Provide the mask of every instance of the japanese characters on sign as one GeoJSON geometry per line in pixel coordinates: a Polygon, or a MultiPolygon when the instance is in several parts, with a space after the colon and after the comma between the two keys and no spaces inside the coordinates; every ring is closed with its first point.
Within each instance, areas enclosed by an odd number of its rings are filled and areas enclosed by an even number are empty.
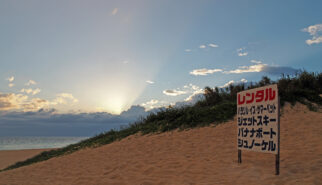
{"type": "Polygon", "coordinates": [[[278,91],[276,83],[275,85],[271,85],[254,89],[244,91],[237,93],[237,148],[243,150],[249,150],[261,152],[277,154],[279,149],[279,138],[279,130],[279,108],[278,91]]]}

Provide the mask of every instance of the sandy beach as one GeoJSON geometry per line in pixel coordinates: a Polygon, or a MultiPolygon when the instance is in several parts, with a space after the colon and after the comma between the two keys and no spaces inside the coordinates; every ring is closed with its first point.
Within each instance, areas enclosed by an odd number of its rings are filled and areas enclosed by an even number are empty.
{"type": "MultiPolygon", "coordinates": [[[[129,137],[117,142],[97,148],[81,150],[72,154],[12,170],[0,172],[0,184],[9,185],[63,184],[106,185],[194,185],[234,184],[295,185],[317,185],[322,184],[322,112],[310,112],[305,106],[298,104],[294,108],[288,105],[282,110],[281,125],[281,165],[279,177],[275,175],[275,155],[243,151],[243,164],[237,164],[236,129],[236,119],[224,124],[182,131],[176,131],[159,134],[141,136],[137,135],[129,137]]],[[[26,150],[22,151],[0,151],[0,168],[9,164],[29,157],[41,151],[39,150],[26,150]]]]}
{"type": "Polygon", "coordinates": [[[28,149],[24,150],[0,150],[0,169],[2,169],[6,167],[19,161],[21,161],[25,160],[42,152],[45,151],[52,150],[50,149],[28,149]]]}

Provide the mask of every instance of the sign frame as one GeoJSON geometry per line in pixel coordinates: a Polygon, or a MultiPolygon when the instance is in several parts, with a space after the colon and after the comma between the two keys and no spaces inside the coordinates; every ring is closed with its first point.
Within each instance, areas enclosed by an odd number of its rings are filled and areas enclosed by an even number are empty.
{"type": "MultiPolygon", "coordinates": [[[[254,97],[254,92],[256,91],[255,99],[257,103],[256,97],[262,100],[264,96],[268,96],[269,93],[273,93],[271,91],[272,88],[276,90],[275,95],[276,95],[275,99],[276,98],[275,102],[277,107],[276,110],[276,125],[274,125],[274,128],[276,128],[277,137],[276,138],[276,146],[277,150],[272,152],[273,151],[269,152],[263,151],[266,153],[273,153],[275,156],[275,175],[279,175],[280,173],[280,98],[278,94],[278,88],[277,84],[273,84],[269,85],[252,89],[250,89],[243,91],[237,93],[237,102],[236,100],[237,106],[237,144],[238,160],[238,164],[242,164],[242,149],[240,149],[239,142],[239,137],[240,127],[239,127],[241,123],[239,119],[240,114],[239,110],[240,106],[239,105],[240,97],[242,93],[249,95],[251,91],[252,94],[251,103],[253,103],[254,97]],[[257,97],[258,93],[260,95],[257,97]]],[[[262,152],[257,150],[253,150],[246,148],[245,150],[253,151],[258,152],[262,152]]],[[[254,115],[259,115],[261,116],[263,114],[256,114],[254,115]]],[[[269,102],[270,98],[268,101],[269,102]]],[[[247,102],[248,103],[251,101],[247,102]]],[[[265,148],[266,150],[266,145],[265,148]]]]}

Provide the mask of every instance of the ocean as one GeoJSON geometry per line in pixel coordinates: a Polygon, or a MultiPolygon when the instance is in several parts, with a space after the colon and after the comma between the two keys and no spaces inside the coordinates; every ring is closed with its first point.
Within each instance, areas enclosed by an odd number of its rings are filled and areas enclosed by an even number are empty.
{"type": "Polygon", "coordinates": [[[0,137],[0,150],[11,150],[32,149],[53,148],[58,148],[66,146],[70,144],[73,144],[85,139],[89,138],[87,137],[0,137]]]}

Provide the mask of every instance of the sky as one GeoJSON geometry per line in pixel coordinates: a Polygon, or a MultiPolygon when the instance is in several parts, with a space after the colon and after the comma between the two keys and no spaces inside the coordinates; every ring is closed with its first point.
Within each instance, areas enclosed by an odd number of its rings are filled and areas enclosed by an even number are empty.
{"type": "Polygon", "coordinates": [[[256,82],[264,75],[274,79],[280,78],[282,74],[294,74],[299,70],[306,70],[310,72],[322,72],[322,1],[274,0],[269,1],[257,0],[213,0],[209,1],[169,0],[158,1],[154,0],[121,1],[77,0],[56,1],[32,0],[21,1],[13,0],[0,0],[0,135],[90,135],[105,129],[116,128],[123,124],[134,121],[141,115],[146,115],[147,111],[171,105],[193,103],[202,92],[205,86],[216,87],[223,87],[233,83],[256,82]]]}

